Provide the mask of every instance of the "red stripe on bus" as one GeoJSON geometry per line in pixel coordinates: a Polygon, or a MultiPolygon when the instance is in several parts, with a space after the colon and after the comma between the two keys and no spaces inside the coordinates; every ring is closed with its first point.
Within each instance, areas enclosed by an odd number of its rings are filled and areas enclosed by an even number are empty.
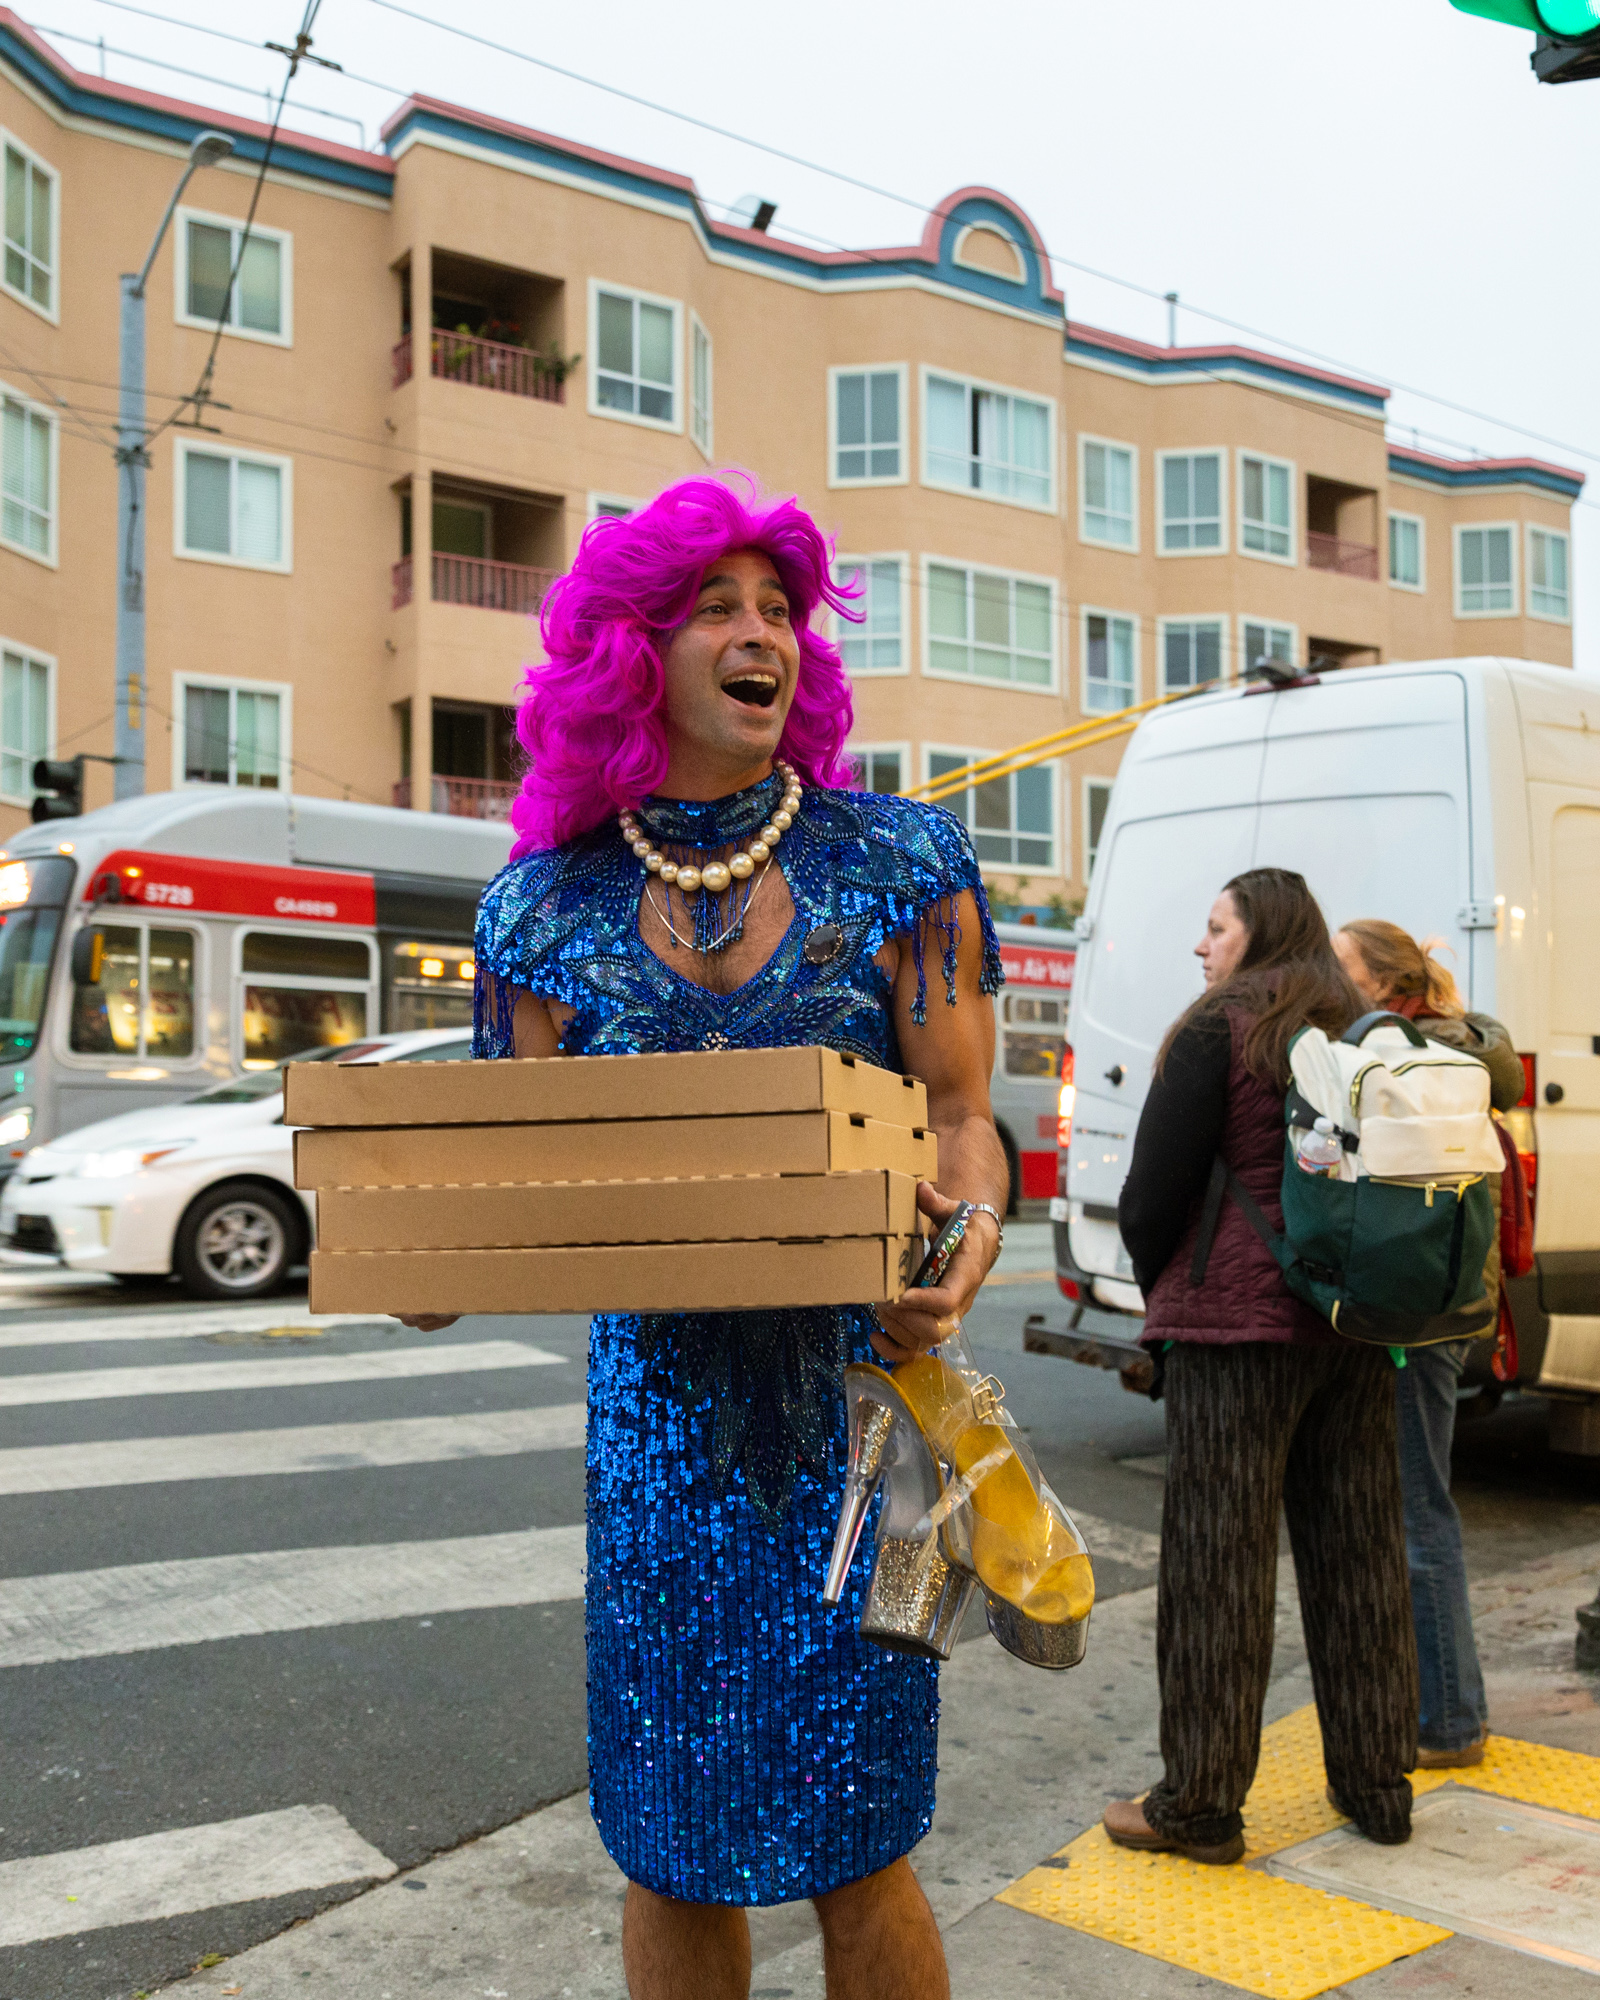
{"type": "Polygon", "coordinates": [[[1075,959],[1075,952],[1055,948],[1029,946],[1003,941],[999,945],[1001,964],[1006,981],[1011,984],[1051,988],[1066,991],[1072,988],[1075,959]]]}
{"type": "Polygon", "coordinates": [[[102,905],[131,904],[178,913],[190,911],[291,921],[372,927],[376,919],[374,880],[371,875],[298,867],[273,867],[237,861],[120,849],[108,855],[89,877],[83,900],[102,905]]]}

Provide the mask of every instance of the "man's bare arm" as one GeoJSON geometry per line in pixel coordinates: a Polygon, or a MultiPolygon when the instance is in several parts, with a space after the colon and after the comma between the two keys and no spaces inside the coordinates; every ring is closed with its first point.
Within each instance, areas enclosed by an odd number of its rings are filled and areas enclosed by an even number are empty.
{"type": "MultiPolygon", "coordinates": [[[[983,937],[974,897],[968,892],[959,899],[961,937],[956,966],[956,1006],[946,1005],[937,958],[937,934],[929,932],[926,1024],[920,1027],[910,1018],[917,987],[915,958],[907,942],[901,940],[892,1001],[902,1060],[927,1086],[930,1122],[939,1139],[938,1187],[923,1183],[918,1190],[919,1207],[937,1224],[947,1220],[961,1200],[987,1202],[1003,1214],[1009,1191],[1009,1171],[990,1108],[989,1085],[996,1045],[994,1000],[980,991],[983,937]]],[[[939,1287],[907,1292],[899,1303],[879,1308],[884,1331],[873,1342],[883,1357],[894,1362],[938,1344],[969,1309],[999,1250],[999,1230],[989,1215],[975,1215],[939,1287]]]]}

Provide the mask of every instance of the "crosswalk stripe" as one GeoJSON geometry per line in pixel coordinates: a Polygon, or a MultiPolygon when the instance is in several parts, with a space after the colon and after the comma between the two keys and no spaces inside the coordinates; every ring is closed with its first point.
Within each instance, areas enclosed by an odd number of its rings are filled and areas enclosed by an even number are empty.
{"type": "Polygon", "coordinates": [[[333,1806],[297,1807],[0,1863],[0,1947],[15,1947],[116,1925],[168,1918],[225,1905],[313,1890],[344,1882],[394,1876],[396,1865],[359,1835],[333,1806]]]}
{"type": "Polygon", "coordinates": [[[116,1440],[0,1450],[0,1496],[188,1480],[314,1472],[424,1463],[575,1448],[584,1443],[584,1404],[568,1403],[520,1410],[181,1436],[116,1440]]]}
{"type": "Polygon", "coordinates": [[[1091,1557],[1119,1563],[1129,1567],[1152,1570],[1158,1567],[1161,1543],[1159,1535],[1094,1516],[1075,1509],[1068,1510],[1087,1544],[1091,1557]]]}
{"type": "Polygon", "coordinates": [[[576,1599],[583,1595],[584,1526],[580,1524],[429,1541],[283,1550],[152,1563],[0,1580],[0,1667],[41,1664],[293,1630],[576,1599]]]}
{"type": "Polygon", "coordinates": [[[292,1302],[252,1308],[226,1307],[185,1312],[155,1312],[125,1311],[121,1314],[0,1324],[0,1349],[30,1346],[148,1340],[259,1332],[278,1327],[323,1331],[342,1324],[385,1324],[392,1332],[394,1323],[374,1314],[312,1315],[292,1302]]]}
{"type": "Polygon", "coordinates": [[[523,1342],[490,1341],[340,1354],[297,1354],[133,1367],[80,1370],[0,1376],[0,1407],[171,1394],[201,1393],[395,1379],[453,1373],[562,1364],[564,1357],[523,1342]]]}

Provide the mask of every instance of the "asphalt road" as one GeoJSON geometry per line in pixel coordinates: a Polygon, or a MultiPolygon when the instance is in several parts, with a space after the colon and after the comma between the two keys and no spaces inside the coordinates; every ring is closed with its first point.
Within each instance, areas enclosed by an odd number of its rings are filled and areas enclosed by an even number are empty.
{"type": "MultiPolygon", "coordinates": [[[[376,1322],[310,1327],[303,1296],[220,1317],[169,1292],[39,1286],[4,1274],[0,1300],[0,2000],[130,2000],[218,1953],[230,1955],[398,1870],[575,1790],[584,1783],[581,1551],[584,1322],[574,1318],[476,1319],[431,1336],[376,1322]]],[[[1020,1352],[1023,1317],[1061,1306],[1047,1277],[1047,1231],[1015,1229],[1002,1272],[968,1323],[980,1363],[997,1374],[1065,1504],[1085,1521],[1103,1597],[1151,1582],[1161,1505],[1162,1412],[1103,1372],[1020,1352]]],[[[1462,1434],[1457,1462],[1475,1569],[1596,1538],[1600,1469],[1545,1450],[1542,1405],[1527,1398],[1462,1434]]]]}

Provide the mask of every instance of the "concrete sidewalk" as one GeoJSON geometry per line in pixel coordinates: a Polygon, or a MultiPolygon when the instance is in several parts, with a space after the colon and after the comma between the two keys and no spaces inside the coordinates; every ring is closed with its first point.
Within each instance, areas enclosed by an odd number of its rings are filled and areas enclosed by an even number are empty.
{"type": "MultiPolygon", "coordinates": [[[[993,1901],[1000,1892],[1096,1822],[1107,1797],[1141,1793],[1159,1773],[1154,1670],[1154,1589],[1116,1596],[1095,1612],[1086,1664],[1060,1678],[1019,1666],[985,1636],[963,1643],[944,1673],[939,1805],[935,1828],[913,1859],[946,1938],[956,2000],[1055,2000],[1066,1991],[1086,2000],[1238,1994],[1239,1988],[993,1901]]],[[[164,1990],[174,1994],[226,1993],[261,2000],[337,1992],[341,2000],[623,2000],[619,1938],[622,1880],[601,1848],[579,1795],[376,1888],[253,1950],[164,1990]]],[[[1594,1594],[1600,1543],[1570,1550],[1475,1588],[1474,1598],[1495,1733],[1600,1757],[1596,1684],[1572,1668],[1573,1608],[1594,1594]]],[[[1544,2000],[1594,2000],[1600,1987],[1589,1973],[1457,1935],[1334,1990],[1364,1996],[1502,1993],[1520,1981],[1544,2000]]],[[[753,1912],[754,2000],[823,2000],[820,1953],[809,1905],[753,1912]]],[[[1267,1715],[1270,1724],[1311,1700],[1291,1577],[1280,1591],[1278,1645],[1267,1715]]],[[[1600,1957],[1600,1901],[1596,1901],[1594,1951],[1600,1957]]]]}

